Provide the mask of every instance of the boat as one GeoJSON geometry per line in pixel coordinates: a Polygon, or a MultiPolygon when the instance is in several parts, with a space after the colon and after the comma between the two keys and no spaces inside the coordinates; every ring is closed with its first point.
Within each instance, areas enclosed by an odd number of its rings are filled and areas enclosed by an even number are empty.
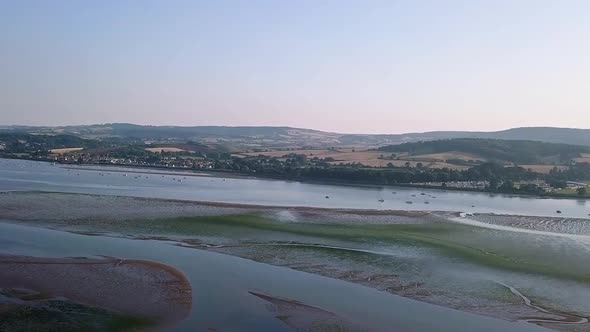
{"type": "Polygon", "coordinates": [[[557,210],[556,213],[560,214],[563,212],[561,210],[557,210]]]}
{"type": "Polygon", "coordinates": [[[325,198],[327,199],[331,198],[330,197],[326,195],[325,198]]]}
{"type": "Polygon", "coordinates": [[[384,202],[384,199],[380,199],[377,201],[381,202],[384,202]]]}
{"type": "Polygon", "coordinates": [[[406,201],[406,204],[413,204],[413,202],[411,201],[406,201]]]}

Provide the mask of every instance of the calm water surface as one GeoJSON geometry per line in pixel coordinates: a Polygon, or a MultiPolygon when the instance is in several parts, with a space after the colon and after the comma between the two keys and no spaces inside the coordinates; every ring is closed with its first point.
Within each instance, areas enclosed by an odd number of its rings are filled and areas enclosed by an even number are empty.
{"type": "Polygon", "coordinates": [[[70,169],[46,163],[28,161],[0,159],[0,190],[29,190],[130,196],[217,202],[283,206],[301,206],[335,208],[453,211],[542,216],[555,216],[585,218],[590,218],[590,205],[586,200],[564,199],[542,199],[530,197],[516,197],[479,193],[388,187],[362,187],[327,185],[274,180],[242,178],[223,178],[211,176],[185,176],[163,171],[102,167],[91,167],[79,169],[70,169]],[[563,214],[555,214],[558,209],[563,214]]]}

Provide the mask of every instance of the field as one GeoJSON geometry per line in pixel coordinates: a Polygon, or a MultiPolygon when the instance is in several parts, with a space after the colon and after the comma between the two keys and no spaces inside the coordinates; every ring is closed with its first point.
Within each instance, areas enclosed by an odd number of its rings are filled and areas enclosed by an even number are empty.
{"type": "Polygon", "coordinates": [[[332,156],[337,154],[341,151],[338,150],[318,149],[298,149],[294,150],[280,150],[257,152],[251,152],[241,153],[241,155],[248,156],[257,156],[280,157],[290,154],[295,154],[304,155],[308,157],[313,157],[324,158],[332,156]]]}
{"type": "Polygon", "coordinates": [[[213,148],[208,145],[196,143],[177,143],[173,144],[162,144],[145,148],[145,150],[156,153],[165,152],[177,152],[200,153],[206,153],[222,151],[226,151],[226,147],[217,145],[213,148]]]}
{"type": "Polygon", "coordinates": [[[568,168],[567,166],[561,165],[518,165],[526,169],[530,169],[534,172],[545,174],[548,174],[553,168],[557,168],[560,170],[567,170],[568,168]]]}
{"type": "Polygon", "coordinates": [[[584,153],[579,156],[581,157],[575,158],[574,157],[574,161],[580,163],[590,163],[590,154],[584,153]]]}
{"type": "MultiPolygon", "coordinates": [[[[309,158],[317,157],[321,159],[332,158],[331,164],[336,165],[340,164],[359,163],[365,166],[385,168],[389,163],[397,167],[406,167],[408,162],[410,167],[416,167],[420,163],[427,168],[446,168],[460,170],[468,169],[470,166],[451,163],[453,160],[486,162],[487,159],[476,154],[455,151],[436,153],[410,155],[404,152],[400,153],[393,153],[384,151],[364,150],[356,150],[350,149],[305,149],[283,150],[273,150],[261,152],[251,152],[238,154],[238,156],[258,156],[260,155],[279,158],[289,154],[298,154],[307,156],[309,158]]],[[[520,166],[526,169],[530,169],[535,172],[546,174],[555,167],[561,170],[566,170],[568,167],[564,165],[554,164],[525,164],[520,166]]],[[[581,154],[580,158],[575,158],[574,161],[579,162],[590,162],[590,154],[581,154]]]]}
{"type": "Polygon", "coordinates": [[[408,159],[420,161],[424,160],[425,161],[438,161],[457,160],[461,160],[466,161],[475,160],[486,161],[486,159],[474,154],[471,154],[462,152],[458,152],[450,151],[452,152],[437,153],[418,155],[413,155],[406,158],[408,159]]]}
{"type": "Polygon", "coordinates": [[[152,148],[147,148],[144,150],[156,153],[167,152],[185,152],[187,151],[179,148],[171,147],[154,147],[152,148]]]}
{"type": "Polygon", "coordinates": [[[57,154],[63,154],[72,152],[79,151],[83,150],[85,148],[77,147],[75,148],[67,148],[53,149],[49,150],[50,153],[57,154]]]}
{"type": "MultiPolygon", "coordinates": [[[[281,150],[258,152],[241,153],[240,156],[257,156],[261,155],[271,157],[282,157],[289,154],[295,154],[304,155],[310,158],[317,157],[321,159],[332,158],[331,164],[336,165],[340,164],[359,163],[365,166],[385,168],[390,163],[395,166],[402,167],[406,166],[406,162],[409,162],[410,167],[416,167],[418,163],[422,163],[424,167],[431,168],[465,169],[469,167],[465,166],[455,165],[445,162],[439,158],[432,157],[431,160],[425,161],[426,156],[422,159],[418,159],[419,156],[407,157],[398,154],[399,159],[393,159],[391,153],[369,150],[357,151],[353,149],[340,149],[336,150],[324,149],[302,149],[300,150],[281,150]]],[[[447,154],[453,156],[457,154],[447,154]]],[[[453,158],[457,160],[462,158],[453,158]]]]}

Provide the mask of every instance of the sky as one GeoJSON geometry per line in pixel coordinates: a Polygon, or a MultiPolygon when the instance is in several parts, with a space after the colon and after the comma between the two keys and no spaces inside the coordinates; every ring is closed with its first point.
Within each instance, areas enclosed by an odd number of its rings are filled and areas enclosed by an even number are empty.
{"type": "Polygon", "coordinates": [[[417,0],[395,1],[304,0],[128,1],[0,0],[0,125],[60,125],[123,122],[158,125],[269,125],[301,127],[347,133],[396,133],[438,130],[496,130],[522,126],[590,127],[590,0],[549,1],[545,0],[417,0]]]}

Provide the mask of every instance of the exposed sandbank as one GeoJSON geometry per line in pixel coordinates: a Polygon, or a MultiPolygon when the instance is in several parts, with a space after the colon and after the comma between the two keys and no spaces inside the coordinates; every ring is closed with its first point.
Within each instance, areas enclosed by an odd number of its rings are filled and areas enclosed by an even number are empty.
{"type": "Polygon", "coordinates": [[[9,256],[1,255],[0,260],[0,289],[23,289],[42,294],[44,299],[56,299],[63,298],[73,302],[105,309],[133,317],[139,317],[160,325],[170,324],[185,318],[190,312],[192,305],[192,290],[188,279],[179,271],[169,266],[155,262],[136,260],[126,260],[113,258],[97,259],[71,258],[41,258],[22,256],[9,256]]]}

